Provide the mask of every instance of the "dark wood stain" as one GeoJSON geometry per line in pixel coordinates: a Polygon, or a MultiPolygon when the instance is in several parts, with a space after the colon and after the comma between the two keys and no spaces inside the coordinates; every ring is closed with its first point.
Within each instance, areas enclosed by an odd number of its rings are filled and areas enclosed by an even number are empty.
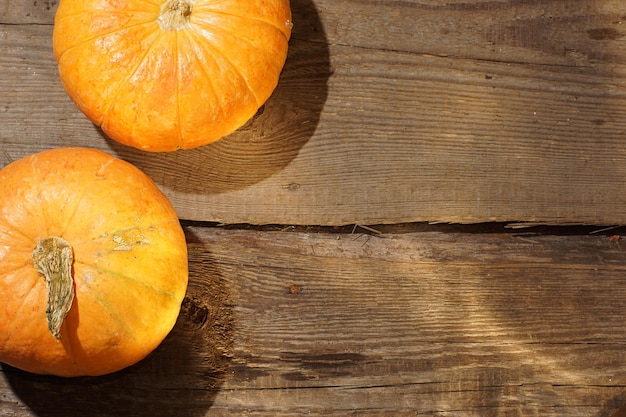
{"type": "Polygon", "coordinates": [[[617,30],[613,28],[597,28],[593,29],[589,29],[587,32],[591,40],[616,40],[623,37],[624,33],[617,30]]]}

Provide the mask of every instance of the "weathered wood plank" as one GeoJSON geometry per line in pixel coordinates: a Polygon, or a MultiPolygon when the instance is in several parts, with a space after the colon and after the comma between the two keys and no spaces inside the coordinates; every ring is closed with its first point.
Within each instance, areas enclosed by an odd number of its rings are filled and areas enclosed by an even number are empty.
{"type": "Polygon", "coordinates": [[[0,413],[4,416],[74,417],[87,415],[188,416],[290,416],[311,414],[325,416],[395,416],[424,415],[455,416],[608,416],[625,401],[626,375],[624,356],[626,345],[624,251],[601,235],[548,236],[507,233],[474,234],[429,232],[388,234],[273,232],[187,227],[192,279],[181,317],[171,336],[146,360],[128,370],[102,378],[69,380],[29,375],[4,366],[0,383],[0,413]]]}
{"type": "Polygon", "coordinates": [[[626,224],[625,195],[618,190],[619,181],[626,176],[626,37],[626,4],[619,0],[598,2],[590,0],[521,2],[509,1],[418,1],[302,0],[293,2],[295,27],[288,61],[277,91],[253,122],[219,143],[196,150],[157,155],[132,150],[110,142],[79,113],[65,95],[58,80],[50,42],[55,2],[26,2],[10,0],[0,10],[0,92],[0,136],[3,163],[44,148],[75,145],[105,149],[132,162],[151,175],[172,200],[182,218],[230,223],[333,224],[368,224],[419,221],[448,222],[517,221],[560,223],[626,224]]]}
{"type": "Polygon", "coordinates": [[[9,0],[4,2],[0,6],[0,24],[16,25],[29,24],[39,24],[48,25],[52,23],[56,9],[58,4],[58,0],[33,0],[21,1],[9,0]]]}

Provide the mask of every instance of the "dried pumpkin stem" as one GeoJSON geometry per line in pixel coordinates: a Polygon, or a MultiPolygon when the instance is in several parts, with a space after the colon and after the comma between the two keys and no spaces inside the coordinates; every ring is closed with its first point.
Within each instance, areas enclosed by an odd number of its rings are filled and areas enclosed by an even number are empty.
{"type": "Polygon", "coordinates": [[[36,270],[43,275],[47,285],[48,297],[46,312],[49,330],[56,339],[61,339],[60,330],[64,320],[71,307],[74,297],[74,284],[72,275],[73,253],[71,245],[65,240],[59,237],[52,236],[44,239],[38,242],[32,253],[32,256],[36,270]]]}
{"type": "Polygon", "coordinates": [[[193,0],[167,0],[161,7],[158,22],[163,30],[179,30],[188,26],[189,18],[192,12],[193,0]]]}

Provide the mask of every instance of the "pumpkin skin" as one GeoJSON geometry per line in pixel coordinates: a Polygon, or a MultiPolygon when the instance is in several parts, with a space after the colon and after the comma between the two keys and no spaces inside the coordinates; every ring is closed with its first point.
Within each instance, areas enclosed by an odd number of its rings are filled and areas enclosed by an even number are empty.
{"type": "Polygon", "coordinates": [[[175,324],[188,283],[188,266],[186,240],[175,211],[169,201],[149,178],[134,166],[103,152],[82,148],[60,148],[31,155],[11,163],[0,170],[0,329],[0,361],[29,372],[62,376],[102,375],[120,370],[141,360],[159,345],[175,324]],[[60,339],[55,338],[49,330],[46,318],[47,292],[45,279],[36,270],[32,254],[37,243],[50,236],[61,237],[71,244],[73,251],[73,273],[74,299],[60,329],[60,339]]]}
{"type": "Polygon", "coordinates": [[[67,93],[81,111],[111,138],[121,143],[148,151],[171,151],[181,148],[192,148],[215,141],[233,132],[247,122],[268,99],[277,85],[286,57],[292,24],[289,0],[61,0],[56,14],[53,35],[53,47],[61,81],[67,93]]]}

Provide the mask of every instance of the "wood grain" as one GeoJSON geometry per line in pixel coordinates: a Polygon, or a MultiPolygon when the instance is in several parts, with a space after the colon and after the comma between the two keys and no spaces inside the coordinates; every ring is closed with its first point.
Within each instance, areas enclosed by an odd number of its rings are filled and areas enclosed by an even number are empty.
{"type": "Polygon", "coordinates": [[[609,233],[586,234],[594,229],[509,230],[498,227],[402,225],[406,222],[491,222],[626,225],[626,197],[620,185],[626,175],[626,4],[621,0],[390,0],[292,0],[295,28],[288,58],[278,89],[253,120],[229,138],[199,149],[165,154],[147,154],[111,142],[77,110],[61,88],[51,48],[52,27],[57,0],[6,0],[0,6],[0,165],[39,150],[63,146],[85,146],[101,149],[126,159],[147,172],[170,198],[182,219],[209,222],[296,225],[258,228],[187,226],[191,282],[178,324],[163,344],[147,359],[129,369],[101,378],[63,379],[31,375],[2,364],[0,368],[0,415],[9,417],[160,416],[451,416],[563,416],[608,417],[626,402],[625,243],[609,241],[609,233]],[[364,228],[326,228],[310,233],[303,225],[373,224],[380,234],[364,228]]]}
{"type": "Polygon", "coordinates": [[[203,227],[186,227],[190,251],[191,285],[178,323],[170,337],[149,358],[128,370],[102,378],[62,379],[29,375],[3,365],[0,381],[0,415],[52,417],[133,415],[140,416],[291,416],[302,415],[339,416],[588,416],[607,417],[626,400],[625,327],[624,251],[603,235],[536,235],[531,232],[483,233],[428,232],[364,234],[361,228],[352,233],[317,233],[243,230],[203,227]]]}
{"type": "Polygon", "coordinates": [[[63,146],[87,146],[106,150],[136,164],[153,178],[173,202],[181,218],[228,223],[325,225],[398,223],[416,221],[465,223],[495,221],[552,223],[626,224],[626,198],[619,185],[626,176],[626,81],[626,4],[620,0],[498,1],[444,1],[302,0],[292,2],[295,24],[290,54],[278,88],[258,115],[240,131],[215,144],[194,150],[154,156],[112,143],[79,113],[61,88],[51,50],[51,33],[56,2],[8,0],[0,9],[0,137],[3,163],[42,149],[63,146]]]}

